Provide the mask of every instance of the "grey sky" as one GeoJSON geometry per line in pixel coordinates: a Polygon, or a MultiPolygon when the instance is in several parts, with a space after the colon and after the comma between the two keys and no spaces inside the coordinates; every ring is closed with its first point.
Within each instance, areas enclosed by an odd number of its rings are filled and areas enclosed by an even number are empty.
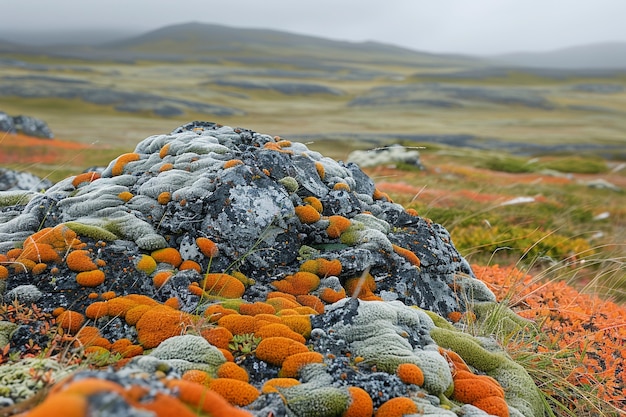
{"type": "Polygon", "coordinates": [[[626,0],[360,0],[106,0],[0,0],[3,17],[0,31],[34,32],[82,29],[118,29],[140,33],[168,25],[194,21],[241,27],[269,28],[335,39],[357,41],[374,40],[424,51],[484,54],[520,51],[543,51],[571,46],[610,41],[626,41],[626,0]]]}

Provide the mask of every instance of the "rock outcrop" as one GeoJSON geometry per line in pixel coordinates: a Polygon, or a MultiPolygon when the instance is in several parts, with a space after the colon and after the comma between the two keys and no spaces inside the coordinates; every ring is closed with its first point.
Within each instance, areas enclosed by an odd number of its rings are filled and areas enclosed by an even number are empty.
{"type": "Polygon", "coordinates": [[[11,133],[22,133],[29,136],[44,138],[53,138],[54,134],[50,129],[45,121],[31,116],[20,115],[13,117],[3,112],[0,112],[0,131],[11,133]]]}
{"type": "MultiPolygon", "coordinates": [[[[456,371],[444,352],[457,346],[436,329],[460,333],[447,319],[465,314],[476,305],[493,305],[495,295],[476,278],[443,227],[391,201],[356,164],[333,161],[297,142],[207,122],[192,122],[168,134],[152,136],[139,143],[133,152],[119,156],[102,172],[88,172],[65,179],[43,192],[0,193],[0,290],[6,303],[35,304],[43,319],[29,323],[6,323],[7,355],[24,353],[23,344],[50,345],[55,336],[43,330],[46,314],[55,316],[54,325],[82,347],[91,360],[118,355],[119,371],[82,371],[55,391],[59,397],[68,390],[82,394],[81,404],[102,404],[104,391],[121,410],[121,415],[143,415],[141,409],[159,413],[156,399],[167,394],[175,407],[199,407],[211,415],[228,415],[238,406],[255,415],[372,415],[373,410],[391,406],[401,397],[429,415],[540,415],[536,388],[516,370],[515,381],[524,385],[501,396],[499,391],[479,395],[475,401],[455,399],[453,390],[456,371]],[[207,409],[199,397],[218,394],[230,404],[224,414],[207,409]],[[120,387],[139,386],[146,391],[139,400],[120,387]],[[82,385],[104,378],[108,383],[87,389],[82,385]],[[423,379],[406,376],[421,372],[423,379]]],[[[511,384],[500,363],[492,367],[467,366],[476,375],[499,371],[502,385],[511,384]]],[[[478,348],[463,350],[461,362],[475,360],[480,341],[471,340],[478,348]]],[[[49,396],[36,411],[45,414],[60,398],[49,396]]],[[[9,402],[23,399],[12,390],[4,395],[9,402]]],[[[488,352],[505,364],[505,354],[488,352]]]]}

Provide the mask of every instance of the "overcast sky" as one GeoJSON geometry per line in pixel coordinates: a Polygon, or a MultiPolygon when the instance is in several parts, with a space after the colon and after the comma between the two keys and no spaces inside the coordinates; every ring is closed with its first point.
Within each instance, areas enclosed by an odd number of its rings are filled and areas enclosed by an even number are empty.
{"type": "Polygon", "coordinates": [[[590,43],[612,41],[626,41],[626,0],[311,0],[29,0],[0,0],[2,15],[0,37],[10,30],[14,33],[80,30],[86,29],[99,30],[119,29],[137,34],[168,25],[194,21],[241,27],[269,28],[341,40],[360,41],[373,40],[424,51],[478,54],[488,54],[523,51],[543,51],[590,43]]]}

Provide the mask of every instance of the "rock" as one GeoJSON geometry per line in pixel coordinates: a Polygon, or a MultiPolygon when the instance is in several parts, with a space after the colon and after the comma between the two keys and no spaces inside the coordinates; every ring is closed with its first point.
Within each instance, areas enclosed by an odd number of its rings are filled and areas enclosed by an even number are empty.
{"type": "Polygon", "coordinates": [[[0,191],[17,191],[21,190],[28,191],[40,191],[48,188],[52,186],[52,182],[46,179],[42,179],[28,172],[21,172],[3,168],[0,168],[0,191]]]}
{"type": "MultiPolygon", "coordinates": [[[[118,382],[134,366],[151,375],[167,371],[173,380],[192,370],[199,379],[205,372],[213,390],[221,386],[229,401],[256,413],[288,413],[297,416],[340,414],[352,407],[376,408],[396,397],[416,397],[415,406],[433,411],[436,416],[462,412],[440,402],[452,385],[451,370],[430,333],[453,326],[445,319],[451,312],[462,313],[477,303],[494,302],[496,297],[476,276],[455,248],[446,229],[391,201],[356,164],[337,162],[298,143],[244,129],[194,121],[167,134],[151,136],[140,142],[133,152],[119,156],[100,172],[88,172],[64,179],[41,193],[0,193],[0,254],[8,260],[0,269],[5,295],[36,302],[37,309],[57,315],[56,322],[65,332],[75,335],[102,359],[113,352],[135,356],[128,366],[101,378],[118,382]],[[423,388],[404,382],[394,371],[405,362],[423,368],[425,380],[423,388]],[[284,373],[300,375],[291,388],[278,386],[279,398],[264,387],[284,373]],[[88,339],[81,335],[83,328],[98,334],[88,339]],[[222,366],[235,358],[238,368],[222,366]],[[231,382],[233,374],[245,376],[240,382],[231,382]],[[235,394],[245,388],[245,399],[235,394]]],[[[20,354],[19,346],[10,343],[9,353],[20,354]]]]}
{"type": "Polygon", "coordinates": [[[0,131],[11,133],[22,133],[29,136],[44,138],[53,138],[54,136],[47,124],[42,120],[37,118],[21,115],[14,117],[12,117],[3,112],[0,112],[0,131]]]}
{"type": "Polygon", "coordinates": [[[622,192],[622,189],[614,184],[604,179],[600,178],[601,179],[590,180],[585,183],[588,187],[592,188],[608,190],[616,192],[622,192]]]}
{"type": "Polygon", "coordinates": [[[365,151],[361,150],[357,150],[350,153],[347,160],[362,167],[371,167],[381,165],[397,165],[399,163],[415,167],[423,171],[424,167],[421,162],[419,152],[414,149],[410,149],[398,144],[389,146],[365,151]]]}

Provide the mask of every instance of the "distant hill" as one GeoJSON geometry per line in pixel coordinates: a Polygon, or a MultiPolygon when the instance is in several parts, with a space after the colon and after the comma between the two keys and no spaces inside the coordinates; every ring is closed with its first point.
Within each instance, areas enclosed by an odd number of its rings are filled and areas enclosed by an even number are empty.
{"type": "MultiPolygon", "coordinates": [[[[83,42],[73,45],[46,45],[46,54],[91,59],[115,59],[130,60],[135,59],[172,60],[216,60],[231,59],[242,61],[276,60],[280,62],[290,61],[302,64],[311,64],[316,60],[350,62],[364,62],[428,66],[471,66],[479,63],[481,59],[457,55],[435,54],[415,51],[401,47],[374,42],[354,42],[340,41],[267,29],[238,28],[213,24],[190,22],[165,27],[139,35],[107,43],[87,45],[83,42]]],[[[22,53],[41,53],[44,48],[25,43],[19,47],[22,53]]],[[[15,52],[15,45],[9,44],[4,49],[0,38],[0,52],[15,52]]]]}
{"type": "Polygon", "coordinates": [[[549,68],[580,69],[626,69],[626,42],[612,42],[610,43],[599,43],[572,47],[546,52],[530,52],[505,54],[487,57],[489,60],[496,61],[504,64],[517,66],[549,68]]]}

